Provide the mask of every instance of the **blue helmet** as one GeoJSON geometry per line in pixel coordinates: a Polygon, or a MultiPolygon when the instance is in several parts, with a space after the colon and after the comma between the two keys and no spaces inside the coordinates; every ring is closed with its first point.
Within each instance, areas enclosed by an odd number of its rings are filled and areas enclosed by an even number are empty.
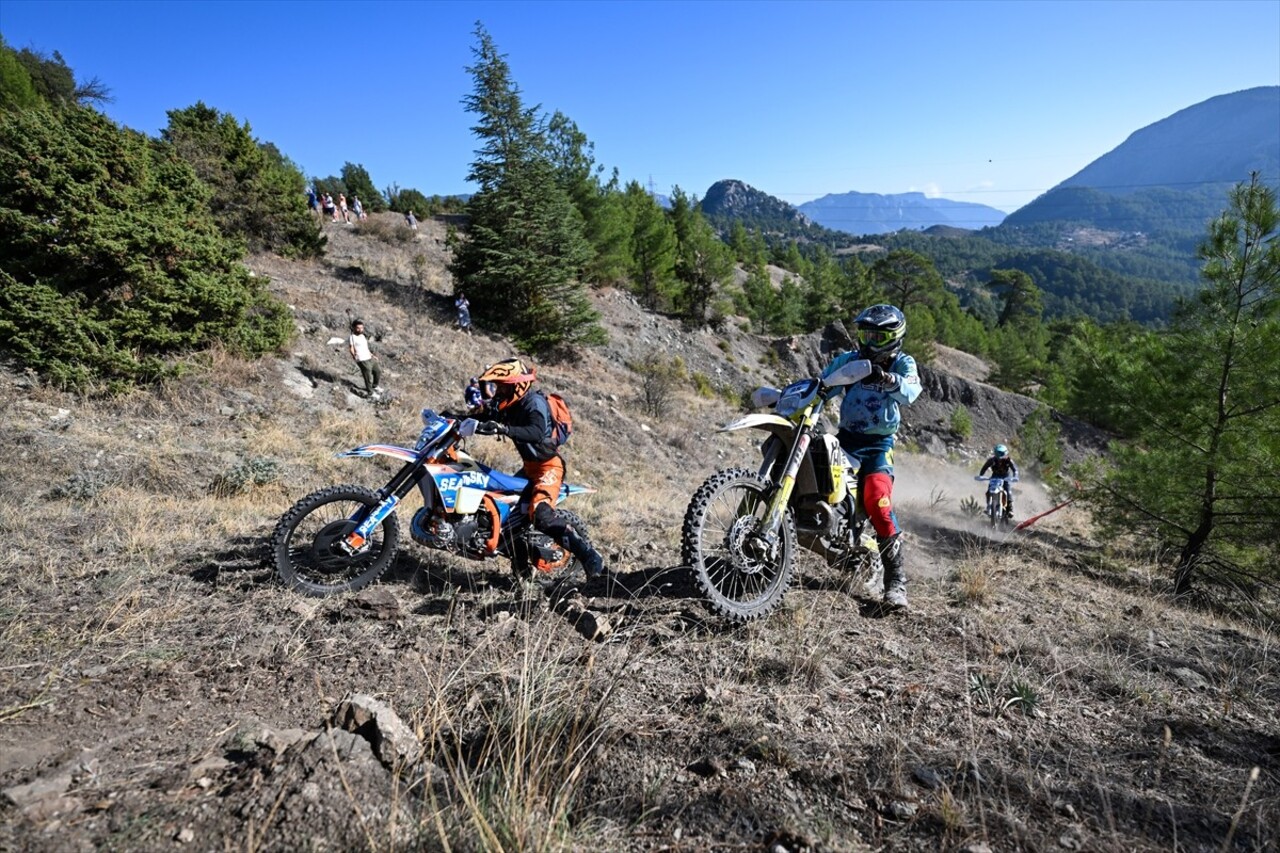
{"type": "Polygon", "coordinates": [[[1003,444],[997,444],[993,449],[993,454],[1000,459],[1008,455],[1008,448],[1003,444]]]}

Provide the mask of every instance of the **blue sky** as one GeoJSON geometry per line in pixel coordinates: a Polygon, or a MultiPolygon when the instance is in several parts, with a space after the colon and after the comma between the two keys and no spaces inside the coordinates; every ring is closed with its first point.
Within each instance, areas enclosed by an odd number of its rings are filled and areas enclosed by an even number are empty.
{"type": "Polygon", "coordinates": [[[919,191],[1013,211],[1120,144],[1134,131],[1215,95],[1280,82],[1280,0],[1076,2],[698,2],[360,2],[108,2],[2,0],[0,31],[10,46],[60,52],[80,78],[99,77],[115,94],[105,111],[120,123],[155,135],[166,125],[166,111],[202,101],[250,123],[257,138],[274,142],[310,175],[336,174],[345,161],[362,163],[380,188],[393,182],[431,194],[468,192],[465,178],[476,144],[460,100],[469,92],[475,23],[482,22],[506,58],[528,104],[568,114],[594,143],[597,162],[665,193],[676,185],[699,197],[717,180],[734,177],[796,205],[827,193],[919,191]]]}

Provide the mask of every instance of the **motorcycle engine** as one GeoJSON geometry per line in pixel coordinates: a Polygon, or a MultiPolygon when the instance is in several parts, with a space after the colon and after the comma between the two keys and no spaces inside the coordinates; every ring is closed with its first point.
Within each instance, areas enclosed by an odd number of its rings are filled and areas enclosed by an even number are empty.
{"type": "Polygon", "coordinates": [[[450,549],[456,541],[455,537],[454,526],[445,519],[430,515],[427,507],[422,507],[414,514],[410,526],[410,531],[412,539],[419,544],[436,549],[450,549]]]}
{"type": "Polygon", "coordinates": [[[474,556],[479,556],[485,553],[484,536],[479,530],[479,523],[473,515],[456,522],[430,515],[427,508],[423,507],[416,512],[411,522],[410,529],[411,536],[416,543],[439,550],[459,550],[474,556]]]}

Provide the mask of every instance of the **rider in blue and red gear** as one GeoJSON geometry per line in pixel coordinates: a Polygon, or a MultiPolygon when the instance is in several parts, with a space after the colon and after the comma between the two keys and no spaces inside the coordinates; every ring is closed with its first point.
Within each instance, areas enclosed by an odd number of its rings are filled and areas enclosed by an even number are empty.
{"type": "Polygon", "coordinates": [[[899,407],[914,401],[922,391],[915,360],[901,351],[906,329],[906,318],[898,308],[884,303],[867,308],[854,319],[858,350],[837,356],[823,372],[824,378],[855,358],[870,361],[871,373],[863,382],[846,387],[840,411],[838,439],[851,464],[859,469],[860,492],[866,512],[876,532],[884,573],[884,602],[894,607],[907,607],[901,533],[892,504],[894,442],[901,420],[899,407]]]}

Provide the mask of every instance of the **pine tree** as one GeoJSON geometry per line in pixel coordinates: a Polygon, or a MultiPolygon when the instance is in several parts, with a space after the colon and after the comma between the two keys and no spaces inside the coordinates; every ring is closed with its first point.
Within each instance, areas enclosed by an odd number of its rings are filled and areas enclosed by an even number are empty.
{"type": "Polygon", "coordinates": [[[702,325],[706,320],[712,297],[717,287],[729,279],[733,271],[733,260],[730,250],[719,238],[714,229],[702,214],[695,199],[690,199],[678,186],[672,192],[670,216],[677,240],[676,276],[682,284],[677,300],[678,309],[685,322],[695,326],[702,325]]]}
{"type": "Polygon", "coordinates": [[[1168,331],[1139,339],[1113,357],[1104,374],[1112,401],[1121,401],[1136,439],[1116,449],[1113,466],[1094,493],[1097,517],[1112,526],[1153,529],[1161,540],[1178,548],[1173,587],[1178,596],[1192,591],[1198,579],[1252,562],[1257,568],[1253,578],[1234,576],[1235,583],[1256,581],[1258,572],[1277,580],[1276,556],[1280,555],[1280,218],[1275,193],[1254,174],[1248,184],[1240,184],[1230,193],[1230,207],[1209,225],[1209,235],[1200,248],[1205,288],[1180,308],[1168,331]]]}
{"type": "Polygon", "coordinates": [[[677,283],[675,268],[678,247],[674,227],[662,209],[647,191],[635,180],[628,184],[625,194],[633,227],[631,242],[631,264],[630,277],[642,303],[651,310],[669,308],[677,283]]]}
{"type": "MultiPolygon", "coordinates": [[[[368,172],[363,165],[346,162],[341,171],[341,177],[349,203],[354,199],[358,197],[365,212],[379,212],[388,208],[385,200],[377,190],[368,172]]],[[[421,212],[426,213],[425,209],[421,212]]]]}
{"type": "Polygon", "coordinates": [[[534,110],[525,107],[506,61],[482,26],[476,26],[475,64],[468,69],[474,80],[473,92],[464,100],[467,110],[479,116],[472,131],[481,141],[467,178],[479,187],[469,205],[470,221],[466,237],[457,247],[450,269],[472,303],[473,312],[480,324],[510,333],[519,345],[537,353],[568,346],[603,342],[605,335],[579,276],[591,258],[591,248],[584,237],[582,217],[559,182],[534,110]]]}

